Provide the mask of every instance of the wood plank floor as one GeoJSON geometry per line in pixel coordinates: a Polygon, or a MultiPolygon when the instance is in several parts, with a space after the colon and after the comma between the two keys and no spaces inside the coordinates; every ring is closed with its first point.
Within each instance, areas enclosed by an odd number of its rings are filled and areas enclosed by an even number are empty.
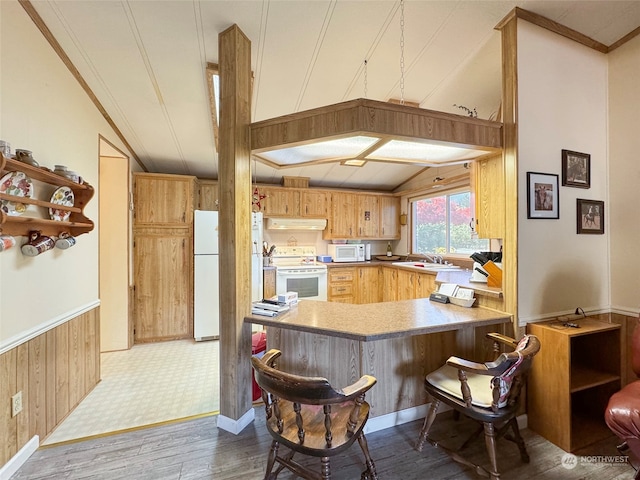
{"type": "MultiPolygon", "coordinates": [[[[237,436],[216,428],[217,416],[213,416],[94,439],[39,449],[11,480],[66,479],[190,480],[195,479],[259,479],[263,477],[267,454],[271,440],[264,426],[264,410],[260,406],[256,410],[256,420],[237,436]]],[[[367,435],[369,446],[381,480],[443,479],[456,480],[480,478],[470,469],[453,462],[446,454],[428,444],[418,453],[414,448],[422,422],[416,421],[367,435]]],[[[517,447],[506,439],[498,442],[499,466],[503,479],[564,480],[620,480],[633,478],[634,471],[629,465],[604,462],[588,463],[579,457],[576,467],[567,470],[562,464],[563,451],[526,428],[523,434],[531,460],[529,464],[521,463],[517,447]]],[[[449,447],[459,445],[467,433],[475,428],[475,424],[467,420],[454,421],[450,413],[443,413],[436,419],[431,436],[449,447]]],[[[358,479],[363,468],[362,454],[356,443],[350,451],[332,461],[333,480],[358,479]]],[[[466,456],[486,466],[488,462],[484,448],[484,442],[481,438],[466,450],[466,456]]],[[[590,448],[589,455],[618,455],[615,449],[616,439],[612,438],[590,448]]],[[[279,478],[287,480],[295,477],[283,471],[279,478]]]]}

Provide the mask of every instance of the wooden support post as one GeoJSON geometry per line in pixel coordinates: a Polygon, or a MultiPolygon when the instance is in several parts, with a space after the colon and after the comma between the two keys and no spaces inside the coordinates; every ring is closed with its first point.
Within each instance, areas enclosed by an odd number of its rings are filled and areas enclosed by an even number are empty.
{"type": "Polygon", "coordinates": [[[233,25],[219,35],[220,111],[219,142],[219,186],[220,304],[220,414],[217,427],[238,434],[253,418],[251,391],[251,366],[250,362],[251,344],[250,325],[244,326],[243,318],[250,313],[251,299],[251,187],[250,139],[251,107],[251,43],[237,25],[233,25]]]}

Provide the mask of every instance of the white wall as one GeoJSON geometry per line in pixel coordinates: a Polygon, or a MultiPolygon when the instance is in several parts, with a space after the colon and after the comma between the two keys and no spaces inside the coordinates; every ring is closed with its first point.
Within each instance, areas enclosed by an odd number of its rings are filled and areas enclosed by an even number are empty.
{"type": "Polygon", "coordinates": [[[607,139],[608,134],[607,73],[607,56],[524,21],[518,21],[518,120],[519,164],[518,183],[518,306],[520,323],[561,313],[572,312],[579,306],[588,312],[609,309],[609,238],[610,226],[607,218],[604,235],[577,235],[576,230],[576,199],[581,198],[605,201],[605,212],[609,214],[607,139]],[[527,219],[526,186],[526,173],[532,171],[559,175],[559,220],[527,219]],[[591,154],[591,189],[561,187],[561,152],[562,148],[591,154]]]}
{"type": "Polygon", "coordinates": [[[638,130],[640,107],[640,37],[637,37],[609,54],[609,88],[610,124],[609,166],[610,174],[610,200],[611,276],[611,287],[612,307],[615,312],[626,314],[637,314],[640,306],[640,261],[637,256],[640,245],[640,210],[637,191],[640,187],[640,137],[638,130]]]}
{"type": "MultiPolygon", "coordinates": [[[[78,172],[97,189],[99,133],[124,151],[124,147],[68,70],[16,0],[2,0],[0,5],[0,138],[10,142],[13,149],[21,148],[33,151],[34,158],[43,166],[51,168],[56,164],[63,164],[78,172]]],[[[23,256],[19,247],[26,239],[19,237],[17,246],[0,254],[0,353],[57,323],[72,318],[75,314],[98,304],[98,191],[85,210],[85,215],[96,222],[95,231],[78,237],[77,246],[65,251],[55,249],[34,258],[23,256]]],[[[40,209],[31,206],[28,211],[44,216],[40,209]]],[[[36,198],[49,200],[40,196],[36,190],[36,198]]]]}

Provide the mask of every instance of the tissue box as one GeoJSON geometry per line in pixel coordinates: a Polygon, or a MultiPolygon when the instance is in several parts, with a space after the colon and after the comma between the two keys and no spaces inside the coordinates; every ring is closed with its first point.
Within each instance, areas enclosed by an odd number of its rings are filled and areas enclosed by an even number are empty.
{"type": "Polygon", "coordinates": [[[284,294],[278,294],[278,302],[280,303],[284,303],[288,305],[294,305],[298,303],[298,293],[296,292],[287,292],[284,294]]]}
{"type": "Polygon", "coordinates": [[[317,257],[317,261],[324,263],[331,263],[332,261],[332,257],[328,255],[318,255],[317,257]]]}

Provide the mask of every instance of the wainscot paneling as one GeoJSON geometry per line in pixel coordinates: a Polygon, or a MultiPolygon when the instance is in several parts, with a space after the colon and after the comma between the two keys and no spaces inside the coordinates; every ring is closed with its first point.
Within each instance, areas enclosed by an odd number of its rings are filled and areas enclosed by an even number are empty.
{"type": "Polygon", "coordinates": [[[8,461],[36,434],[42,441],[53,431],[95,386],[100,380],[99,308],[94,308],[0,355],[0,440],[0,467],[8,461]],[[21,390],[23,409],[16,417],[11,417],[11,397],[21,390]]]}

